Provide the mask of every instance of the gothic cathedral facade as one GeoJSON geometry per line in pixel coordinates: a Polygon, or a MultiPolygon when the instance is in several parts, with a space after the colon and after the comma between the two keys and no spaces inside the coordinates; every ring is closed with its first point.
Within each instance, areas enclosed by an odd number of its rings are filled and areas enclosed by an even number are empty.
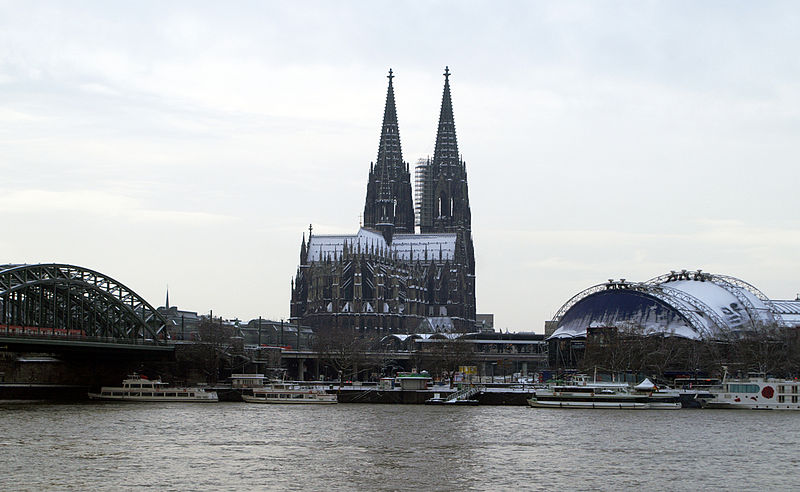
{"type": "Polygon", "coordinates": [[[300,263],[291,287],[291,321],[320,330],[331,328],[353,328],[367,334],[446,332],[470,332],[475,330],[476,309],[475,294],[475,266],[466,167],[458,151],[449,80],[450,72],[446,67],[443,96],[433,157],[421,169],[420,231],[415,232],[415,214],[409,165],[403,161],[396,110],[392,70],[389,71],[389,80],[377,160],[370,164],[362,226],[355,235],[319,235],[309,229],[308,240],[304,234],[300,250],[300,263]]]}

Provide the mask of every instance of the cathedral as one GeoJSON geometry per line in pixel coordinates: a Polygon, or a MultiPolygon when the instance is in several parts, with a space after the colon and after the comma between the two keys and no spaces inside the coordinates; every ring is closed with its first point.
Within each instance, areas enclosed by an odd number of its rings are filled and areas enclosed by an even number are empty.
{"type": "Polygon", "coordinates": [[[304,233],[300,251],[300,263],[291,288],[291,321],[320,330],[331,328],[354,328],[369,336],[393,333],[475,332],[476,307],[475,296],[475,268],[466,167],[458,151],[449,80],[450,72],[446,67],[441,108],[433,156],[418,167],[419,233],[415,230],[416,223],[409,164],[403,161],[396,110],[392,70],[389,79],[377,160],[370,164],[362,226],[355,235],[316,235],[310,226],[307,240],[304,233]]]}

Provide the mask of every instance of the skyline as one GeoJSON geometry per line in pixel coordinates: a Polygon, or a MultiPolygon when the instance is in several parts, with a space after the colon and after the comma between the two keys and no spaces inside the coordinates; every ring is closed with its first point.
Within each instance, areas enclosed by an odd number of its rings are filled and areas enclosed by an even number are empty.
{"type": "Polygon", "coordinates": [[[377,154],[388,69],[393,68],[401,144],[409,166],[433,153],[444,67],[449,65],[458,143],[468,171],[475,246],[478,313],[494,313],[498,330],[543,332],[543,323],[577,292],[612,277],[641,282],[674,269],[698,269],[740,277],[775,299],[796,297],[800,264],[793,254],[800,244],[797,207],[800,64],[791,50],[800,40],[800,9],[791,3],[680,3],[613,4],[604,10],[591,3],[457,2],[334,5],[243,2],[236,11],[213,3],[110,5],[90,2],[67,6],[46,2],[21,5],[0,2],[0,212],[7,231],[0,238],[0,263],[68,262],[108,274],[159,306],[169,283],[171,305],[240,319],[288,317],[290,288],[302,236],[310,222],[319,234],[354,234],[358,229],[369,169],[377,154]],[[386,18],[407,30],[384,29],[386,18]]]}

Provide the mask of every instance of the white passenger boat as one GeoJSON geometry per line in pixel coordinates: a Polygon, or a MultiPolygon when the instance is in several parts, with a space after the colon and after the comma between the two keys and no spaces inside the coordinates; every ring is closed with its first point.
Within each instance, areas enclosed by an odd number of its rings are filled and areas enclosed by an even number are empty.
{"type": "Polygon", "coordinates": [[[208,391],[200,387],[169,387],[169,385],[158,380],[150,380],[140,375],[134,374],[123,380],[121,387],[102,387],[100,393],[88,393],[89,398],[97,400],[124,401],[151,402],[218,402],[218,396],[215,391],[208,391]]]}
{"type": "Polygon", "coordinates": [[[530,406],[536,408],[578,408],[601,409],[681,409],[680,397],[677,393],[660,391],[648,379],[633,388],[624,383],[589,382],[585,379],[580,379],[574,383],[570,384],[554,385],[547,389],[537,389],[533,397],[528,400],[530,406]]]}
{"type": "Polygon", "coordinates": [[[328,394],[322,389],[308,387],[294,384],[284,383],[276,383],[260,388],[254,388],[252,396],[243,394],[242,398],[245,402],[254,403],[285,404],[337,404],[337,396],[334,394],[328,394]]]}
{"type": "Polygon", "coordinates": [[[724,379],[721,386],[709,390],[710,395],[700,398],[704,408],[731,409],[778,410],[800,410],[800,380],[787,380],[758,377],[751,377],[744,379],[724,379]]]}

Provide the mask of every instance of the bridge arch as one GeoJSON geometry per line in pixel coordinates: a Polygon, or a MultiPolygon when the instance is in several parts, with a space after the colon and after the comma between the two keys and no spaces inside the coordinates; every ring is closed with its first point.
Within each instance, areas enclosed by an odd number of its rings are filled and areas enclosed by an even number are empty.
{"type": "Polygon", "coordinates": [[[93,270],[74,265],[53,263],[49,264],[18,264],[0,265],[0,330],[22,335],[55,336],[76,336],[112,340],[140,340],[166,344],[168,321],[143,298],[121,283],[108,276],[93,270]]]}

